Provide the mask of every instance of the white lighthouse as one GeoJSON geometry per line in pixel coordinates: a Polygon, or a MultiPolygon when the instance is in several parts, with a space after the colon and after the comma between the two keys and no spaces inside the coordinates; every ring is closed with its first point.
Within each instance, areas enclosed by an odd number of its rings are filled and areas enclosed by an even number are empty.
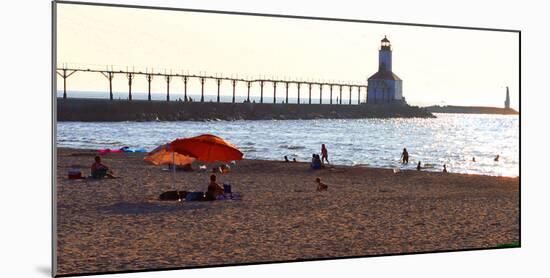
{"type": "Polygon", "coordinates": [[[368,78],[367,99],[367,103],[372,104],[400,103],[405,101],[402,95],[402,80],[392,72],[392,51],[390,42],[386,36],[381,41],[381,46],[379,52],[379,63],[378,72],[368,78]]]}
{"type": "Polygon", "coordinates": [[[505,103],[505,109],[510,109],[510,102],[509,89],[507,85],[506,90],[506,97],[504,105],[505,103]]]}

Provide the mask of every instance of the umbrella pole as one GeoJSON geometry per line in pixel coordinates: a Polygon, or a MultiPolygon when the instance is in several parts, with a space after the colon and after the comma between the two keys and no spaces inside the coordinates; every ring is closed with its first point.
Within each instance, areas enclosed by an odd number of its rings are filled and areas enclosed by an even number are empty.
{"type": "Polygon", "coordinates": [[[175,173],[176,169],[175,164],[175,152],[172,152],[172,183],[173,187],[176,191],[178,196],[178,201],[181,201],[181,196],[179,195],[179,191],[177,189],[175,185],[175,173]]]}

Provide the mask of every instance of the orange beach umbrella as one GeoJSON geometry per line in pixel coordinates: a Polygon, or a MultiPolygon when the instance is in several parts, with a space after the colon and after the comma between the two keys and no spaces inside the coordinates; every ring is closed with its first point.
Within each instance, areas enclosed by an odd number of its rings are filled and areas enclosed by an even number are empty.
{"type": "Polygon", "coordinates": [[[164,148],[160,149],[150,153],[149,155],[144,158],[144,160],[149,162],[155,165],[161,165],[170,164],[182,166],[187,165],[193,162],[195,158],[184,155],[168,150],[164,148]]]}
{"type": "Polygon", "coordinates": [[[179,154],[196,158],[198,160],[205,162],[215,162],[217,161],[228,162],[236,160],[241,160],[244,154],[233,145],[221,138],[210,134],[207,134],[189,138],[177,139],[169,144],[171,150],[179,154]]]}

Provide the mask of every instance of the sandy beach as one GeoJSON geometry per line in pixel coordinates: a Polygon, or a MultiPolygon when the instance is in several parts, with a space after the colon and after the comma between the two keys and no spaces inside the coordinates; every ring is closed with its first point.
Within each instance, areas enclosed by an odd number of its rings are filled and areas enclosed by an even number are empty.
{"type": "Polygon", "coordinates": [[[160,167],[143,162],[144,154],[135,153],[109,154],[102,156],[103,162],[114,169],[118,179],[91,180],[67,180],[67,171],[72,165],[80,166],[84,175],[88,175],[95,151],[58,148],[57,165],[57,275],[81,273],[199,266],[308,259],[495,247],[499,244],[519,243],[519,178],[409,171],[394,174],[391,169],[341,166],[317,171],[309,170],[309,163],[290,163],[254,160],[239,161],[229,174],[218,174],[219,183],[231,183],[234,191],[243,195],[240,200],[205,202],[185,202],[158,201],[159,194],[170,190],[205,191],[210,173],[188,172],[177,172],[173,175],[160,167]],[[315,177],[320,177],[329,187],[327,192],[316,192],[315,177]]]}

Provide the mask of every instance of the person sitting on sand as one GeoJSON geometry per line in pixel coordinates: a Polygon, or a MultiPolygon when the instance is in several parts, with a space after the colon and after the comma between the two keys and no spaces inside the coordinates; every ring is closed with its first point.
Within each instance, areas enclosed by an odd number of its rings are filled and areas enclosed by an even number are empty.
{"type": "Polygon", "coordinates": [[[409,162],[409,155],[406,148],[404,148],[401,156],[402,162],[402,164],[408,164],[409,162]]]}
{"type": "Polygon", "coordinates": [[[313,169],[321,169],[322,167],[322,163],[320,158],[319,155],[315,154],[312,154],[312,158],[311,167],[313,169]]]}
{"type": "Polygon", "coordinates": [[[417,165],[417,171],[420,171],[422,167],[421,166],[421,161],[419,161],[417,165]]]}
{"type": "Polygon", "coordinates": [[[495,158],[494,159],[495,162],[498,162],[500,157],[501,156],[497,154],[495,158]]]}
{"type": "Polygon", "coordinates": [[[221,195],[223,196],[224,192],[223,188],[216,182],[216,175],[211,175],[210,178],[210,183],[207,190],[206,194],[206,200],[212,201],[217,199],[217,197],[221,195]]]}
{"type": "Polygon", "coordinates": [[[230,169],[228,165],[224,164],[222,164],[219,168],[221,173],[224,174],[229,173],[230,169]]]}
{"type": "Polygon", "coordinates": [[[443,173],[447,173],[446,163],[445,165],[444,163],[443,168],[443,173]]]}
{"type": "Polygon", "coordinates": [[[295,158],[293,158],[292,162],[297,162],[297,159],[295,158]]]}
{"type": "Polygon", "coordinates": [[[328,158],[328,151],[325,145],[326,144],[322,144],[321,151],[322,156],[321,161],[322,162],[326,161],[327,164],[330,164],[328,158]]]}
{"type": "Polygon", "coordinates": [[[285,162],[290,162],[290,161],[286,155],[284,157],[285,162]]]}
{"type": "Polygon", "coordinates": [[[327,191],[328,189],[328,185],[325,184],[321,182],[321,180],[318,176],[315,180],[315,181],[317,184],[317,190],[318,192],[323,191],[327,191]]]}
{"type": "Polygon", "coordinates": [[[91,174],[92,178],[96,179],[100,179],[106,177],[111,178],[115,178],[115,177],[110,169],[107,165],[101,163],[101,158],[98,156],[95,157],[95,162],[92,164],[91,169],[91,174]]]}
{"type": "Polygon", "coordinates": [[[476,162],[476,160],[474,156],[472,159],[472,162],[476,162]]]}

